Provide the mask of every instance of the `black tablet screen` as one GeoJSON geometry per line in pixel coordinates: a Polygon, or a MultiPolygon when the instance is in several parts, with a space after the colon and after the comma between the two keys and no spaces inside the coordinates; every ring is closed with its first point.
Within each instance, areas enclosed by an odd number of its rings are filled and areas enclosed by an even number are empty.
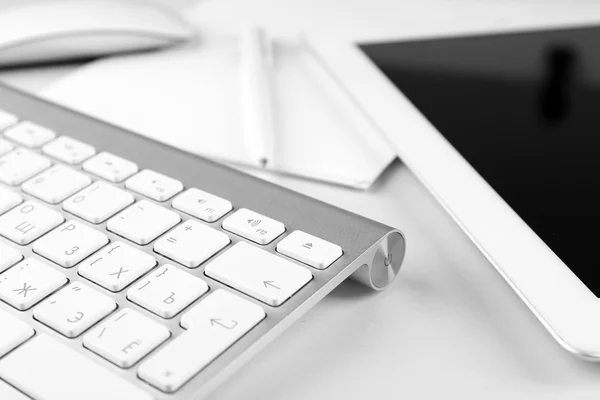
{"type": "Polygon", "coordinates": [[[521,217],[573,271],[596,296],[600,297],[600,161],[600,27],[575,29],[365,45],[361,47],[366,53],[521,217]]]}

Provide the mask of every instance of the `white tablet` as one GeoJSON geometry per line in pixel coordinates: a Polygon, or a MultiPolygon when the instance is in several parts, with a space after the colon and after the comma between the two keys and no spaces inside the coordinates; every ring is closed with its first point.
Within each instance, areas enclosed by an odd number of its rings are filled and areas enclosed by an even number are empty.
{"type": "Polygon", "coordinates": [[[557,30],[358,45],[313,38],[312,43],[323,60],[395,149],[400,157],[433,193],[561,345],[569,351],[586,359],[600,360],[600,163],[600,27],[557,30]]]}

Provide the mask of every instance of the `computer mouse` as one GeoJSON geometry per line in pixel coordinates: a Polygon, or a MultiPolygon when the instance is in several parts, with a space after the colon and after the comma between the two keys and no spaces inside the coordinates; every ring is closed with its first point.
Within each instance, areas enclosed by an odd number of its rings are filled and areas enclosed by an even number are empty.
{"type": "Polygon", "coordinates": [[[191,39],[194,35],[194,29],[179,15],[173,10],[150,1],[120,0],[42,0],[26,1],[22,0],[0,8],[0,67],[80,59],[88,59],[100,56],[119,53],[155,49],[171,46],[191,39]]]}

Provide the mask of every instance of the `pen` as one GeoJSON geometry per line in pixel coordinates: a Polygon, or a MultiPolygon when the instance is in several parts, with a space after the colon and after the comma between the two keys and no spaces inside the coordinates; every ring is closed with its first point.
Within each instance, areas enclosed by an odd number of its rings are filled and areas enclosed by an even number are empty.
{"type": "Polygon", "coordinates": [[[271,80],[272,76],[272,49],[271,44],[263,30],[256,26],[245,26],[242,31],[240,41],[241,63],[240,75],[241,81],[241,119],[246,151],[250,159],[255,163],[263,167],[273,164],[273,148],[275,139],[271,80]]]}

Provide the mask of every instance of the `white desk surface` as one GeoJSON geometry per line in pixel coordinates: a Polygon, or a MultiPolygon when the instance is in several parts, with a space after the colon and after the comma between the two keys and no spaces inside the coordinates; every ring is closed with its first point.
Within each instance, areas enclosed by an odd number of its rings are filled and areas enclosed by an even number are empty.
{"type": "MultiPolygon", "coordinates": [[[[600,365],[578,360],[559,347],[498,274],[417,180],[400,162],[396,162],[370,191],[362,192],[284,177],[270,177],[277,183],[403,230],[408,240],[407,258],[397,281],[385,291],[376,294],[350,281],[344,283],[214,393],[216,399],[404,399],[451,398],[472,399],[538,398],[543,399],[596,399],[600,394],[600,365]]],[[[579,2],[538,2],[537,10],[523,1],[494,2],[479,1],[480,10],[501,9],[491,29],[518,25],[522,22],[591,21],[600,16],[600,6],[589,1],[586,7],[575,7],[579,2]]],[[[383,0],[362,1],[337,2],[343,15],[361,15],[359,25],[364,38],[407,36],[404,26],[394,29],[382,10],[383,0]],[[378,14],[387,24],[377,25],[378,14]]],[[[0,79],[34,92],[71,69],[64,66],[54,69],[0,72],[0,79]]],[[[259,13],[255,9],[270,10],[260,15],[264,23],[271,14],[275,25],[283,26],[280,20],[281,2],[262,0],[254,8],[239,3],[238,11],[259,13]]],[[[328,12],[331,21],[333,0],[313,3],[316,23],[327,20],[322,14],[328,12]]],[[[218,22],[221,9],[209,11],[216,2],[208,1],[204,18],[218,22]]],[[[289,1],[295,5],[300,19],[309,19],[310,9],[289,1]]],[[[450,3],[465,6],[473,1],[446,2],[437,0],[447,11],[450,3]]],[[[396,10],[400,20],[407,20],[400,11],[396,10]]],[[[459,13],[455,11],[444,18],[450,19],[459,13]]],[[[444,19],[436,13],[435,21],[444,19]]]]}

